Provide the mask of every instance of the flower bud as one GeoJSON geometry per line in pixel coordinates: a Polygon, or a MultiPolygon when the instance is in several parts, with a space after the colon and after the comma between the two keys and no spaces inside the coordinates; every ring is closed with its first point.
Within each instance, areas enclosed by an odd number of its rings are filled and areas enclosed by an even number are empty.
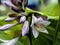
{"type": "Polygon", "coordinates": [[[29,29],[29,23],[30,22],[26,21],[25,22],[22,29],[22,36],[26,35],[28,33],[29,29]]]}
{"type": "Polygon", "coordinates": [[[5,25],[0,27],[0,30],[6,30],[12,27],[13,26],[17,24],[7,24],[5,25]]]}
{"type": "Polygon", "coordinates": [[[20,19],[20,23],[25,22],[26,21],[26,17],[24,16],[23,15],[20,19]]]}

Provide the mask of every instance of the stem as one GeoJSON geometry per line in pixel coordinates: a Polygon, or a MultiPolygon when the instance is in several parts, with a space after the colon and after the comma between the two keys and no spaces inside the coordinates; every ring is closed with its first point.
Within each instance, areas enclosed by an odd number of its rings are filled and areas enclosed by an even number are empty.
{"type": "Polygon", "coordinates": [[[59,20],[58,22],[55,33],[53,43],[53,45],[56,45],[57,37],[58,37],[59,27],[59,20]]]}
{"type": "Polygon", "coordinates": [[[32,45],[32,30],[30,26],[31,24],[32,18],[32,14],[29,14],[30,19],[29,22],[29,32],[28,36],[30,41],[30,45],[32,45]]]}
{"type": "Polygon", "coordinates": [[[31,32],[32,32],[30,27],[29,31],[29,35],[30,45],[32,45],[32,37],[31,32]]]}

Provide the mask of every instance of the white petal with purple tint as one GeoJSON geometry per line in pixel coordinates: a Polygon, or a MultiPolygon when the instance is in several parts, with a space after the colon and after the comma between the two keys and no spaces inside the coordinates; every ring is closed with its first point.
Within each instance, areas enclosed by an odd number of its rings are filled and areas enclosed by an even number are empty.
{"type": "Polygon", "coordinates": [[[25,22],[22,29],[22,36],[24,36],[28,33],[29,29],[29,23],[30,22],[26,21],[25,22]]]}
{"type": "Polygon", "coordinates": [[[36,23],[37,22],[37,18],[33,15],[32,17],[32,21],[31,26],[33,26],[35,22],[36,23]]]}
{"type": "Polygon", "coordinates": [[[11,1],[12,0],[2,0],[2,3],[7,5],[11,7],[15,7],[15,8],[17,7],[13,5],[11,1]]]}
{"type": "Polygon", "coordinates": [[[8,22],[15,20],[17,18],[15,17],[10,17],[4,20],[8,22]]]}
{"type": "Polygon", "coordinates": [[[24,16],[23,15],[20,19],[20,23],[23,22],[27,21],[26,20],[26,17],[24,16]]]}
{"type": "Polygon", "coordinates": [[[36,39],[38,37],[39,33],[34,27],[33,25],[32,30],[33,35],[36,39]]]}
{"type": "Polygon", "coordinates": [[[47,34],[48,34],[48,32],[46,28],[43,28],[39,31],[47,34]]]}
{"type": "Polygon", "coordinates": [[[49,25],[51,22],[45,19],[44,21],[43,18],[44,17],[40,17],[38,18],[33,15],[32,17],[32,21],[31,26],[34,37],[37,38],[39,34],[39,32],[42,32],[48,34],[48,32],[45,27],[49,25]]]}
{"type": "Polygon", "coordinates": [[[10,28],[16,24],[5,24],[7,25],[0,26],[0,30],[6,30],[10,28]]]}

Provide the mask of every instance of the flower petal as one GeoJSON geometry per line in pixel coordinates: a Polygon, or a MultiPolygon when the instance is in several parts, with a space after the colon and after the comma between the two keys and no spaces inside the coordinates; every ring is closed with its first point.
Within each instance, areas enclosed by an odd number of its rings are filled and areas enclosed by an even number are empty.
{"type": "Polygon", "coordinates": [[[26,20],[26,17],[24,16],[23,15],[20,19],[20,23],[23,22],[27,21],[26,20]]]}
{"type": "Polygon", "coordinates": [[[11,40],[6,40],[9,42],[4,42],[0,44],[1,45],[15,45],[17,42],[19,38],[20,37],[17,37],[11,40]]]}
{"type": "Polygon", "coordinates": [[[48,34],[48,30],[47,32],[46,28],[41,28],[40,31],[41,32],[48,34]]]}
{"type": "Polygon", "coordinates": [[[18,8],[16,6],[12,4],[11,0],[2,0],[2,4],[6,4],[8,6],[18,8]]]}
{"type": "Polygon", "coordinates": [[[32,19],[31,27],[33,25],[35,25],[33,24],[37,22],[37,19],[33,14],[32,19]]]}
{"type": "Polygon", "coordinates": [[[46,27],[47,26],[52,22],[48,21],[42,21],[42,25],[43,23],[46,27]]]}
{"type": "Polygon", "coordinates": [[[33,26],[32,28],[32,32],[34,37],[37,38],[39,34],[39,33],[33,26]]]}
{"type": "Polygon", "coordinates": [[[32,17],[32,21],[35,22],[37,22],[37,18],[33,15],[32,17]]]}
{"type": "Polygon", "coordinates": [[[38,22],[36,24],[39,26],[42,24],[46,26],[48,26],[51,22],[47,20],[43,20],[40,16],[40,18],[38,18],[38,22]]]}
{"type": "Polygon", "coordinates": [[[29,29],[29,22],[27,21],[26,20],[22,29],[22,36],[24,36],[28,33],[29,29]]]}
{"type": "Polygon", "coordinates": [[[40,26],[42,23],[42,21],[45,21],[40,17],[39,17],[36,24],[38,25],[36,26],[40,26]]]}
{"type": "Polygon", "coordinates": [[[0,27],[0,30],[6,30],[12,27],[13,26],[17,24],[7,24],[5,25],[0,27]]]}
{"type": "Polygon", "coordinates": [[[43,21],[43,19],[44,18],[40,17],[39,16],[38,21],[43,21]]]}
{"type": "Polygon", "coordinates": [[[10,22],[16,19],[16,17],[10,17],[6,19],[5,20],[5,21],[10,22]]]}

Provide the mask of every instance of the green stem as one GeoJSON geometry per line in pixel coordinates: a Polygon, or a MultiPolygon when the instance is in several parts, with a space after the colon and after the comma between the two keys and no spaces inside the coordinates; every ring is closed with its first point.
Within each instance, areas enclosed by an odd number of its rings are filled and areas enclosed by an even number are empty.
{"type": "Polygon", "coordinates": [[[57,38],[59,29],[58,30],[59,26],[58,27],[59,23],[58,22],[56,29],[53,42],[53,45],[56,45],[57,38]]]}
{"type": "Polygon", "coordinates": [[[30,41],[30,45],[32,45],[32,31],[30,26],[31,24],[32,18],[32,14],[28,14],[30,15],[27,17],[31,17],[29,19],[29,32],[28,36],[30,41]]]}

